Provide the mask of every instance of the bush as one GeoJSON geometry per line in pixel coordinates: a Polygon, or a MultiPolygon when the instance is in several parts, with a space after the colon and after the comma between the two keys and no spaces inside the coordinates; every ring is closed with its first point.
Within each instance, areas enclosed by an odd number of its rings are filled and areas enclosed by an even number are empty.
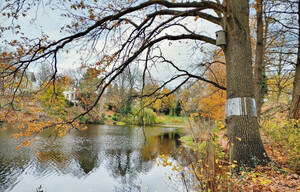
{"type": "Polygon", "coordinates": [[[287,163],[289,168],[295,171],[300,171],[300,141],[299,143],[300,137],[300,120],[285,120],[287,121],[281,120],[270,120],[265,123],[264,127],[264,131],[273,139],[275,145],[283,150],[286,162],[287,163]]]}
{"type": "MultiPolygon", "coordinates": [[[[215,126],[217,127],[211,126],[210,129],[205,131],[205,134],[201,135],[197,135],[197,137],[191,135],[187,135],[180,138],[182,142],[184,147],[181,153],[185,153],[185,159],[187,159],[189,163],[189,168],[187,172],[185,172],[186,178],[191,177],[197,178],[192,183],[196,191],[234,191],[230,190],[232,182],[229,181],[231,175],[230,168],[235,166],[235,164],[231,164],[228,159],[219,143],[220,125],[215,126]]],[[[180,170],[181,175],[184,171],[180,170]]]]}
{"type": "Polygon", "coordinates": [[[40,95],[39,94],[39,98],[41,102],[42,107],[47,111],[49,115],[54,116],[58,116],[64,118],[66,113],[65,110],[65,108],[67,105],[65,97],[63,93],[63,89],[62,86],[57,86],[55,90],[56,92],[56,94],[54,96],[53,89],[54,91],[53,85],[50,86],[46,88],[48,89],[43,89],[40,95]]]}
{"type": "Polygon", "coordinates": [[[136,108],[134,109],[133,110],[133,115],[128,115],[127,120],[128,124],[146,125],[152,125],[157,123],[157,116],[155,112],[151,109],[149,108],[139,109],[141,108],[136,108]]]}
{"type": "Polygon", "coordinates": [[[75,106],[75,103],[71,101],[67,100],[66,101],[67,107],[71,107],[75,106]]]}
{"type": "Polygon", "coordinates": [[[81,124],[82,123],[85,124],[88,120],[89,119],[85,116],[80,116],[79,120],[81,124]]]}
{"type": "Polygon", "coordinates": [[[120,121],[121,120],[121,116],[119,114],[115,113],[114,114],[112,118],[112,120],[116,121],[120,121]]]}
{"type": "Polygon", "coordinates": [[[107,118],[105,114],[106,113],[102,113],[101,115],[101,119],[104,121],[108,119],[107,118]]]}
{"type": "Polygon", "coordinates": [[[113,109],[113,105],[110,103],[106,106],[108,106],[108,110],[112,110],[113,109]]]}

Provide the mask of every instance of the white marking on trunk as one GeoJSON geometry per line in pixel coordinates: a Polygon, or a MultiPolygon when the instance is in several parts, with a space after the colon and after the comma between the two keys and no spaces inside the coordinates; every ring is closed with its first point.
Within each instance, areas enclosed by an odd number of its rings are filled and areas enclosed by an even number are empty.
{"type": "Polygon", "coordinates": [[[229,117],[234,115],[239,116],[244,115],[257,116],[256,112],[256,108],[255,99],[253,98],[241,97],[243,98],[239,97],[237,98],[233,98],[227,99],[226,104],[226,117],[229,117]],[[247,99],[250,99],[250,106],[247,106],[247,99]],[[249,109],[250,107],[250,114],[247,113],[247,108],[249,109]]]}

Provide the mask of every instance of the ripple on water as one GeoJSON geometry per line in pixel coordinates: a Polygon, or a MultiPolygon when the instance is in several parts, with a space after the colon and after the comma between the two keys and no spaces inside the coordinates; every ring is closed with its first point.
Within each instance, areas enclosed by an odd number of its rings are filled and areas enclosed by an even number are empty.
{"type": "Polygon", "coordinates": [[[170,183],[166,184],[165,181],[169,182],[167,178],[166,174],[170,173],[170,168],[156,166],[156,161],[160,154],[173,154],[177,147],[172,138],[169,138],[168,134],[176,130],[172,128],[153,128],[145,129],[147,143],[145,141],[142,129],[138,127],[100,126],[93,126],[81,134],[75,132],[63,138],[57,138],[55,141],[51,142],[46,138],[41,137],[40,141],[27,148],[16,151],[15,148],[17,142],[0,133],[0,142],[4,147],[0,148],[0,191],[6,191],[17,192],[21,190],[26,191],[34,191],[38,186],[42,185],[47,192],[64,191],[80,192],[89,189],[96,192],[98,188],[105,192],[126,190],[132,188],[133,192],[147,186],[151,192],[160,189],[163,191],[168,191],[170,183]]]}

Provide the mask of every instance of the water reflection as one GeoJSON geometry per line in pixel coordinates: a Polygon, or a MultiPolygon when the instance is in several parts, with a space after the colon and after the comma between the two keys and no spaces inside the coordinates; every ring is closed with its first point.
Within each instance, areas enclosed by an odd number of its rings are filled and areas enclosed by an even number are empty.
{"type": "MultiPolygon", "coordinates": [[[[51,142],[46,138],[41,138],[39,142],[30,147],[16,151],[15,147],[17,144],[15,140],[8,139],[12,131],[6,130],[0,130],[0,191],[33,191],[41,185],[42,185],[47,192],[56,191],[117,191],[174,191],[166,176],[171,172],[170,168],[157,166],[156,161],[160,154],[168,155],[173,159],[182,159],[177,152],[180,145],[178,129],[172,128],[165,128],[153,127],[145,129],[146,142],[141,128],[137,127],[106,126],[90,126],[89,129],[81,133],[73,131],[70,135],[51,142]]],[[[183,186],[175,186],[180,192],[183,186]]]]}

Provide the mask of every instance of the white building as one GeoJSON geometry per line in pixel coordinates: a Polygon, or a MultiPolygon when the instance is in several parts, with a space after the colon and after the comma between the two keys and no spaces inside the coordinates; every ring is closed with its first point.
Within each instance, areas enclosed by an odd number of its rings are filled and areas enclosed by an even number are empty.
{"type": "Polygon", "coordinates": [[[63,93],[67,100],[74,103],[77,103],[76,96],[76,88],[74,88],[71,90],[63,91],[63,93]]]}

